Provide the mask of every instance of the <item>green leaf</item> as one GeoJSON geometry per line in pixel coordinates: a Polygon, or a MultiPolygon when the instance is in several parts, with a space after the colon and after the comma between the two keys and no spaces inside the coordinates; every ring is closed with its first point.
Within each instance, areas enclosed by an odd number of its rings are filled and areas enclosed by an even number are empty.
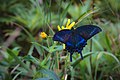
{"type": "Polygon", "coordinates": [[[40,72],[44,74],[47,74],[51,79],[56,80],[60,80],[60,79],[53,71],[45,69],[41,69],[40,72]]]}
{"type": "Polygon", "coordinates": [[[50,52],[48,48],[44,46],[43,46],[40,44],[36,42],[30,42],[33,43],[35,45],[39,46],[46,50],[46,51],[50,52]]]}
{"type": "Polygon", "coordinates": [[[39,65],[39,63],[37,59],[30,55],[28,55],[24,57],[25,60],[30,61],[31,61],[36,64],[39,65]]]}
{"type": "Polygon", "coordinates": [[[21,61],[18,56],[15,55],[12,51],[13,50],[7,49],[8,54],[12,56],[16,61],[16,62],[26,69],[27,71],[31,71],[30,70],[26,65],[26,64],[21,61]]]}
{"type": "Polygon", "coordinates": [[[29,49],[28,55],[32,55],[34,49],[34,45],[33,44],[30,48],[30,51],[29,49]]]}
{"type": "Polygon", "coordinates": [[[50,47],[49,46],[49,50],[52,54],[52,52],[59,51],[63,50],[63,46],[61,45],[54,45],[50,47]]]}
{"type": "Polygon", "coordinates": [[[87,12],[86,12],[78,18],[78,20],[75,25],[76,25],[84,19],[90,15],[98,11],[100,9],[97,9],[93,11],[91,10],[90,10],[87,12]]]}
{"type": "Polygon", "coordinates": [[[74,0],[70,1],[66,8],[65,8],[60,16],[61,19],[62,17],[60,25],[62,25],[66,15],[68,10],[70,6],[73,1],[74,0]]]}
{"type": "Polygon", "coordinates": [[[44,55],[43,54],[39,46],[35,44],[34,44],[37,51],[40,55],[44,55]]]}
{"type": "MultiPolygon", "coordinates": [[[[79,64],[80,61],[82,61],[81,57],[79,58],[73,62],[72,61],[71,66],[75,67],[78,63],[79,64]]],[[[87,53],[82,57],[85,58],[93,54],[93,52],[88,52],[90,53],[87,53]]]]}
{"type": "Polygon", "coordinates": [[[37,80],[51,80],[48,78],[37,78],[39,79],[34,79],[37,80]]]}
{"type": "Polygon", "coordinates": [[[101,53],[103,53],[110,56],[120,65],[120,62],[118,58],[114,55],[111,53],[102,51],[104,52],[101,53]]]}

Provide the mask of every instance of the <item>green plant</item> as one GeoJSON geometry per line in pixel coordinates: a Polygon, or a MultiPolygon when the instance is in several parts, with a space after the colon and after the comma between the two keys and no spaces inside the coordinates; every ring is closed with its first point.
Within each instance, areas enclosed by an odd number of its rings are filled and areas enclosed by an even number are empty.
{"type": "Polygon", "coordinates": [[[120,49],[119,51],[120,44],[119,40],[120,35],[120,31],[119,24],[120,24],[119,17],[119,0],[113,1],[115,0],[96,0],[98,1],[92,0],[93,1],[87,0],[79,0],[81,1],[75,0],[45,0],[47,1],[41,0],[19,0],[21,1],[15,0],[5,0],[0,2],[0,10],[1,14],[0,19],[0,71],[0,79],[6,80],[27,79],[39,80],[42,79],[63,80],[67,79],[68,80],[72,79],[79,80],[107,80],[111,79],[115,80],[119,80],[120,66],[120,49]],[[68,18],[76,22],[75,28],[81,25],[86,24],[93,24],[98,25],[102,28],[102,32],[88,41],[87,46],[83,50],[83,54],[84,58],[82,61],[78,54],[74,53],[73,58],[73,62],[69,62],[69,53],[63,50],[63,45],[52,40],[54,33],[58,31],[57,29],[57,25],[61,26],[65,24],[68,18]],[[41,31],[46,32],[47,36],[44,40],[39,36],[41,31]],[[15,34],[17,28],[20,33],[16,36],[12,35],[15,34]],[[9,42],[9,40],[12,36],[12,41],[9,42]],[[9,45],[5,45],[5,43],[10,43],[9,45]]]}

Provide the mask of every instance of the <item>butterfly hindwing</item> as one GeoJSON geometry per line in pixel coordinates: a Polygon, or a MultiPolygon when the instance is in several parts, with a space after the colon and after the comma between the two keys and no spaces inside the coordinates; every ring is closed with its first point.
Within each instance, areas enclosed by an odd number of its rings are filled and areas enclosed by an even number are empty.
{"type": "Polygon", "coordinates": [[[97,27],[99,26],[91,25],[83,25],[85,26],[81,26],[76,29],[75,30],[76,34],[77,34],[81,35],[84,39],[88,40],[89,39],[93,36],[103,30],[100,29],[102,28],[97,27]]]}
{"type": "Polygon", "coordinates": [[[70,61],[72,61],[72,55],[75,51],[76,52],[80,53],[82,60],[83,58],[82,54],[83,46],[84,48],[86,44],[87,44],[85,39],[79,35],[74,33],[74,32],[73,30],[71,37],[70,35],[69,40],[64,44],[66,44],[66,48],[68,51],[69,53],[70,51],[70,61]]]}
{"type": "Polygon", "coordinates": [[[71,35],[72,33],[72,31],[67,29],[63,30],[62,30],[56,33],[55,34],[53,38],[54,41],[58,41],[64,43],[66,43],[71,35]]]}

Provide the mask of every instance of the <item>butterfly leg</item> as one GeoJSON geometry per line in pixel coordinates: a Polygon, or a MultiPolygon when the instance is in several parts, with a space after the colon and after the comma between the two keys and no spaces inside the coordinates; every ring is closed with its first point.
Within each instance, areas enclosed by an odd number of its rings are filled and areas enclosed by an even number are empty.
{"type": "Polygon", "coordinates": [[[80,53],[81,57],[82,60],[83,58],[83,57],[82,53],[80,53]]]}
{"type": "Polygon", "coordinates": [[[81,51],[78,51],[79,54],[80,52],[81,58],[82,60],[83,58],[83,56],[81,51]]]}
{"type": "Polygon", "coordinates": [[[70,62],[72,62],[72,54],[74,53],[70,52],[70,62]]]}

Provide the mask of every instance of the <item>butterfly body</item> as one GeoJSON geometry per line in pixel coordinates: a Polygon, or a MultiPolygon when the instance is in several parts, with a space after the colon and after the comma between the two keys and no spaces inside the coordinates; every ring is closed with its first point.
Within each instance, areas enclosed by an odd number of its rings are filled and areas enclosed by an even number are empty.
{"type": "Polygon", "coordinates": [[[82,54],[83,46],[84,48],[86,44],[87,46],[87,40],[89,39],[96,34],[102,30],[98,27],[93,25],[83,25],[85,26],[77,27],[79,28],[69,30],[67,29],[62,30],[56,33],[53,38],[54,41],[58,41],[64,43],[66,47],[66,49],[69,53],[70,51],[70,61],[72,61],[72,55],[75,51],[76,52],[80,53],[82,60],[83,58],[82,54]]]}

